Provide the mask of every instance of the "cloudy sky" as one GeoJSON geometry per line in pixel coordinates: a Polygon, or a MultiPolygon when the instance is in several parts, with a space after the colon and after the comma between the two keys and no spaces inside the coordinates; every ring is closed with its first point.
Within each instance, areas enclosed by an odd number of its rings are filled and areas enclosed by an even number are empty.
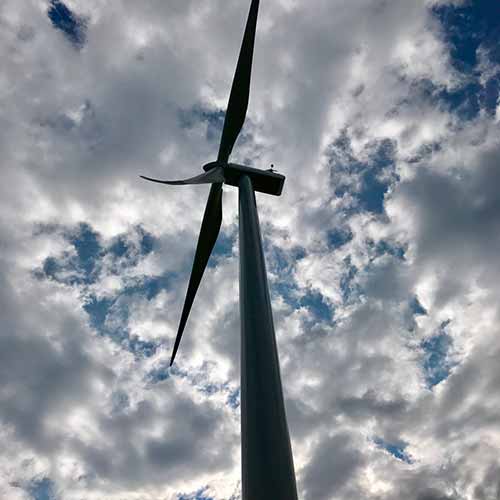
{"type": "MultiPolygon", "coordinates": [[[[281,198],[258,196],[290,431],[301,500],[498,500],[500,496],[500,303],[500,3],[496,0],[261,0],[249,115],[232,160],[266,169],[272,163],[288,178],[281,198]]],[[[224,113],[249,4],[248,0],[1,0],[0,5],[0,315],[0,498],[7,500],[235,500],[240,498],[238,249],[237,191],[225,187],[223,228],[205,276],[174,367],[168,367],[205,202],[208,186],[167,187],[140,181],[138,174],[167,178],[190,177],[216,157],[224,113]]]]}

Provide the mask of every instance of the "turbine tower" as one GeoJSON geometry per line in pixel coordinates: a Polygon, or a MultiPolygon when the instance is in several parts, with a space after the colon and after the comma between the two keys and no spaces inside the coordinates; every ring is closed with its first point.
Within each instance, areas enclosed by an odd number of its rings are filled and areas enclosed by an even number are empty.
{"type": "Polygon", "coordinates": [[[142,176],[146,180],[171,185],[194,184],[212,184],[204,214],[187,291],[170,364],[174,361],[196,293],[219,233],[222,219],[222,183],[238,187],[239,193],[240,302],[241,330],[241,392],[242,486],[243,500],[297,500],[297,493],[292,454],[283,398],[278,355],[255,195],[255,191],[279,196],[283,188],[285,177],[270,170],[263,170],[228,162],[231,152],[245,120],[248,105],[253,53],[259,4],[259,0],[252,0],[226,112],[217,160],[203,166],[205,173],[181,181],[165,181],[142,176]]]}

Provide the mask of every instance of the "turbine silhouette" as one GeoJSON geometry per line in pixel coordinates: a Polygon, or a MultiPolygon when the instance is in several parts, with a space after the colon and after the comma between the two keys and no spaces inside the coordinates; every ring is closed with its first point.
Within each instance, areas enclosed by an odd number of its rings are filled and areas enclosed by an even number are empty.
{"type": "Polygon", "coordinates": [[[206,172],[197,176],[182,180],[171,181],[154,179],[146,176],[139,176],[146,180],[169,185],[212,184],[205,210],[186,296],[172,355],[170,365],[174,362],[193,302],[206,267],[219,233],[222,220],[222,185],[226,180],[224,171],[229,166],[228,161],[234,145],[244,123],[248,106],[254,45],[259,1],[252,1],[230,95],[224,122],[223,130],[217,160],[207,164],[203,167],[206,172]]]}
{"type": "Polygon", "coordinates": [[[244,500],[293,500],[297,498],[294,468],[284,405],[273,321],[255,197],[255,191],[279,196],[283,188],[285,177],[273,171],[257,169],[229,162],[230,155],[245,120],[249,98],[251,74],[259,1],[252,0],[226,112],[217,160],[203,166],[205,173],[184,180],[170,181],[140,176],[149,181],[170,185],[211,184],[200,232],[189,282],[170,364],[174,362],[196,293],[219,233],[222,219],[222,183],[239,187],[240,296],[241,338],[241,410],[242,442],[242,487],[244,500]]]}

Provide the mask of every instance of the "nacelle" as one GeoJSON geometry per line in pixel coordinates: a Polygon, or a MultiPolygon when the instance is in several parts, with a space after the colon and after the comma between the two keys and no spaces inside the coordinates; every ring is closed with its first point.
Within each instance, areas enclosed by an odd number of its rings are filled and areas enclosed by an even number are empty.
{"type": "Polygon", "coordinates": [[[226,184],[238,187],[241,175],[247,175],[251,179],[253,187],[255,191],[277,196],[281,195],[284,186],[285,176],[269,170],[263,170],[232,163],[223,164],[215,161],[205,164],[203,168],[206,172],[217,167],[222,167],[226,184]]]}

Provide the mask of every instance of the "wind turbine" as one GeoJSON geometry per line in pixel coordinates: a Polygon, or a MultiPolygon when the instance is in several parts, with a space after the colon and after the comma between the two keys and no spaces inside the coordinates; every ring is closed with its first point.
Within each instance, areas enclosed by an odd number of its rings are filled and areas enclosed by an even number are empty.
{"type": "Polygon", "coordinates": [[[204,173],[188,179],[176,181],[165,181],[142,176],[145,180],[172,185],[211,183],[210,191],[204,214],[190,278],[170,364],[174,361],[196,293],[219,233],[222,219],[222,183],[235,186],[239,188],[240,302],[241,332],[241,421],[242,443],[242,486],[243,500],[297,500],[297,495],[292,453],[285,411],[273,320],[255,196],[255,191],[279,196],[283,188],[285,177],[271,170],[261,170],[228,162],[231,152],[245,120],[248,105],[254,44],[259,4],[259,0],[252,0],[226,112],[217,160],[203,165],[204,173]]]}

